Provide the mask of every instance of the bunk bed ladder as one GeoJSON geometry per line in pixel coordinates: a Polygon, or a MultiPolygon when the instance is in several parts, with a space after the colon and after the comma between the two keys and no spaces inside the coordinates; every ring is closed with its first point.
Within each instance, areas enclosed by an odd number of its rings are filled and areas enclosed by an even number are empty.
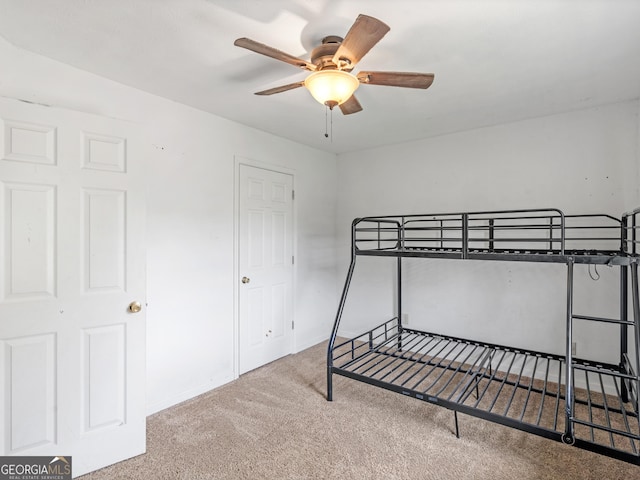
{"type": "Polygon", "coordinates": [[[573,312],[574,276],[574,257],[567,257],[567,294],[565,388],[565,430],[560,439],[565,443],[572,446],[576,441],[575,429],[578,424],[590,428],[592,440],[594,429],[608,434],[611,449],[616,449],[614,435],[621,435],[627,438],[635,455],[640,456],[636,442],[640,442],[640,410],[639,406],[640,386],[640,314],[640,304],[638,288],[638,257],[633,257],[627,262],[619,263],[620,273],[619,281],[620,297],[620,318],[609,318],[577,314],[573,312]],[[616,366],[574,359],[573,347],[573,324],[574,320],[615,324],[620,324],[620,363],[616,366]],[[606,423],[597,423],[590,419],[579,419],[575,413],[576,403],[575,376],[577,371],[584,372],[587,385],[586,392],[586,400],[580,400],[591,407],[592,393],[589,387],[589,373],[598,377],[601,387],[603,408],[606,418],[606,423]],[[608,395],[602,382],[603,376],[611,380],[621,405],[620,410],[614,410],[623,415],[625,427],[613,426],[609,419],[608,395]],[[631,276],[631,288],[633,315],[633,320],[628,319],[628,280],[631,276]],[[633,326],[633,359],[629,358],[628,345],[628,328],[633,326]],[[632,410],[629,415],[622,403],[631,402],[632,410]]]}

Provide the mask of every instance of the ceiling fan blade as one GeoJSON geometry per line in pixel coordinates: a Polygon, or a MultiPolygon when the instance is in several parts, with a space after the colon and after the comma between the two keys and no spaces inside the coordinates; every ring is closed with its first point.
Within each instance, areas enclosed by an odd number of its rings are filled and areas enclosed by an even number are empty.
{"type": "Polygon", "coordinates": [[[356,97],[353,94],[348,100],[341,104],[339,106],[343,114],[347,115],[359,112],[363,109],[356,97]]]}
{"type": "Polygon", "coordinates": [[[303,69],[314,71],[317,69],[316,65],[310,63],[305,60],[299,58],[264,44],[255,41],[244,37],[235,40],[234,45],[247,49],[252,51],[284,62],[303,69]]]}
{"type": "Polygon", "coordinates": [[[300,87],[304,85],[303,81],[298,82],[277,87],[258,92],[255,92],[255,95],[270,95],[283,92],[294,89],[300,87]]]}
{"type": "Polygon", "coordinates": [[[434,78],[434,74],[406,72],[390,72],[362,71],[357,74],[358,80],[363,84],[381,85],[411,88],[416,88],[427,89],[432,83],[434,78]]]}
{"type": "Polygon", "coordinates": [[[336,65],[340,65],[340,60],[347,60],[352,67],[361,60],[364,55],[390,30],[390,27],[376,18],[361,14],[357,18],[346,35],[333,57],[333,61],[336,65]]]}

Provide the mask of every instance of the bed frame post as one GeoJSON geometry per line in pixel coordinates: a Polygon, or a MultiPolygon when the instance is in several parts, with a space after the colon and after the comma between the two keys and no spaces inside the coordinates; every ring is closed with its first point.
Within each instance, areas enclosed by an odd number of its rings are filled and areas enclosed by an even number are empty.
{"type": "MultiPolygon", "coordinates": [[[[626,373],[627,371],[625,367],[626,362],[625,357],[628,352],[628,324],[624,323],[628,321],[628,268],[625,264],[620,267],[620,318],[621,322],[620,329],[620,362],[619,366],[621,372],[626,373]]],[[[627,385],[627,380],[621,378],[621,397],[624,403],[629,401],[627,385]]]]}
{"type": "Polygon", "coordinates": [[[397,318],[398,340],[398,349],[402,352],[402,333],[404,328],[402,322],[402,255],[399,254],[397,258],[397,292],[396,296],[397,308],[397,318]]]}
{"type": "Polygon", "coordinates": [[[566,319],[566,350],[565,361],[566,365],[565,382],[566,393],[565,398],[565,432],[562,436],[563,443],[571,445],[575,444],[574,430],[574,426],[572,421],[573,413],[574,396],[573,373],[572,338],[573,304],[573,277],[574,257],[569,257],[567,261],[567,296],[566,319]]]}
{"type": "Polygon", "coordinates": [[[356,219],[352,222],[351,235],[351,243],[352,247],[351,252],[351,260],[341,297],[337,313],[332,330],[327,349],[327,400],[332,402],[332,385],[333,363],[333,351],[337,335],[349,288],[353,275],[356,259],[356,250],[355,233],[356,225],[360,219],[356,219]]]}
{"type": "Polygon", "coordinates": [[[402,256],[398,254],[397,263],[397,299],[396,297],[397,307],[398,329],[401,332],[403,328],[402,321],[402,256]]]}
{"type": "Polygon", "coordinates": [[[459,425],[458,421],[457,410],[454,410],[454,414],[455,432],[456,438],[460,439],[459,425]]]}
{"type": "Polygon", "coordinates": [[[396,300],[397,304],[397,323],[399,332],[402,332],[403,328],[402,321],[402,258],[403,258],[402,254],[405,249],[405,220],[402,216],[401,221],[402,223],[398,225],[398,242],[399,252],[397,258],[397,296],[396,300]]]}
{"type": "Polygon", "coordinates": [[[396,310],[397,320],[398,340],[397,344],[400,352],[403,346],[402,341],[403,336],[402,333],[404,329],[402,322],[402,263],[403,253],[405,249],[405,218],[401,217],[397,232],[398,242],[397,247],[398,251],[397,260],[397,269],[396,273],[397,277],[396,282],[396,310]]]}
{"type": "MultiPolygon", "coordinates": [[[[640,401],[640,304],[638,278],[638,257],[636,257],[631,264],[631,288],[634,323],[634,344],[635,350],[634,355],[635,359],[636,391],[636,395],[634,399],[636,403],[634,407],[637,411],[640,401]]],[[[640,418],[637,419],[640,425],[640,418]]]]}
{"type": "Polygon", "coordinates": [[[402,318],[402,255],[404,251],[405,245],[405,228],[404,230],[405,220],[403,216],[401,220],[402,223],[398,225],[398,244],[397,269],[396,273],[397,277],[396,282],[396,311],[397,319],[398,341],[398,350],[402,352],[402,333],[403,329],[402,318]]]}
{"type": "Polygon", "coordinates": [[[469,214],[465,212],[462,216],[462,249],[461,247],[462,253],[462,258],[467,260],[469,251],[469,214]]]}

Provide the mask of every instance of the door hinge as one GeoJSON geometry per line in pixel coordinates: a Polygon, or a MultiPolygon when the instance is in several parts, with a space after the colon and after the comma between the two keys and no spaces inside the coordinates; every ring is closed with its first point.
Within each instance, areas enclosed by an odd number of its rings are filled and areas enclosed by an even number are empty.
{"type": "Polygon", "coordinates": [[[292,265],[296,264],[295,263],[295,258],[296,257],[292,256],[292,265]]]}
{"type": "Polygon", "coordinates": [[[295,327],[295,323],[292,319],[291,325],[292,331],[295,327]]]}
{"type": "Polygon", "coordinates": [[[292,188],[292,200],[295,200],[295,192],[292,188]]]}

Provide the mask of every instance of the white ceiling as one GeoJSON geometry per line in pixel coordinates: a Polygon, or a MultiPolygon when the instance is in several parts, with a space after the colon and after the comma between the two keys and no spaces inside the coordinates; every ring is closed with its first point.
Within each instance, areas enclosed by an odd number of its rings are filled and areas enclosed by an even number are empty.
{"type": "Polygon", "coordinates": [[[297,142],[332,152],[345,152],[640,97],[640,0],[232,0],[0,0],[0,35],[17,46],[123,83],[297,142]],[[330,34],[344,36],[360,12],[379,18],[391,27],[390,32],[367,54],[354,70],[418,71],[436,73],[433,85],[427,90],[364,85],[356,92],[364,111],[344,117],[338,109],[333,114],[333,137],[325,138],[325,109],[302,88],[270,96],[255,96],[253,92],[303,79],[306,73],[288,64],[233,46],[234,39],[245,36],[306,59],[322,37],[330,34]]]}

